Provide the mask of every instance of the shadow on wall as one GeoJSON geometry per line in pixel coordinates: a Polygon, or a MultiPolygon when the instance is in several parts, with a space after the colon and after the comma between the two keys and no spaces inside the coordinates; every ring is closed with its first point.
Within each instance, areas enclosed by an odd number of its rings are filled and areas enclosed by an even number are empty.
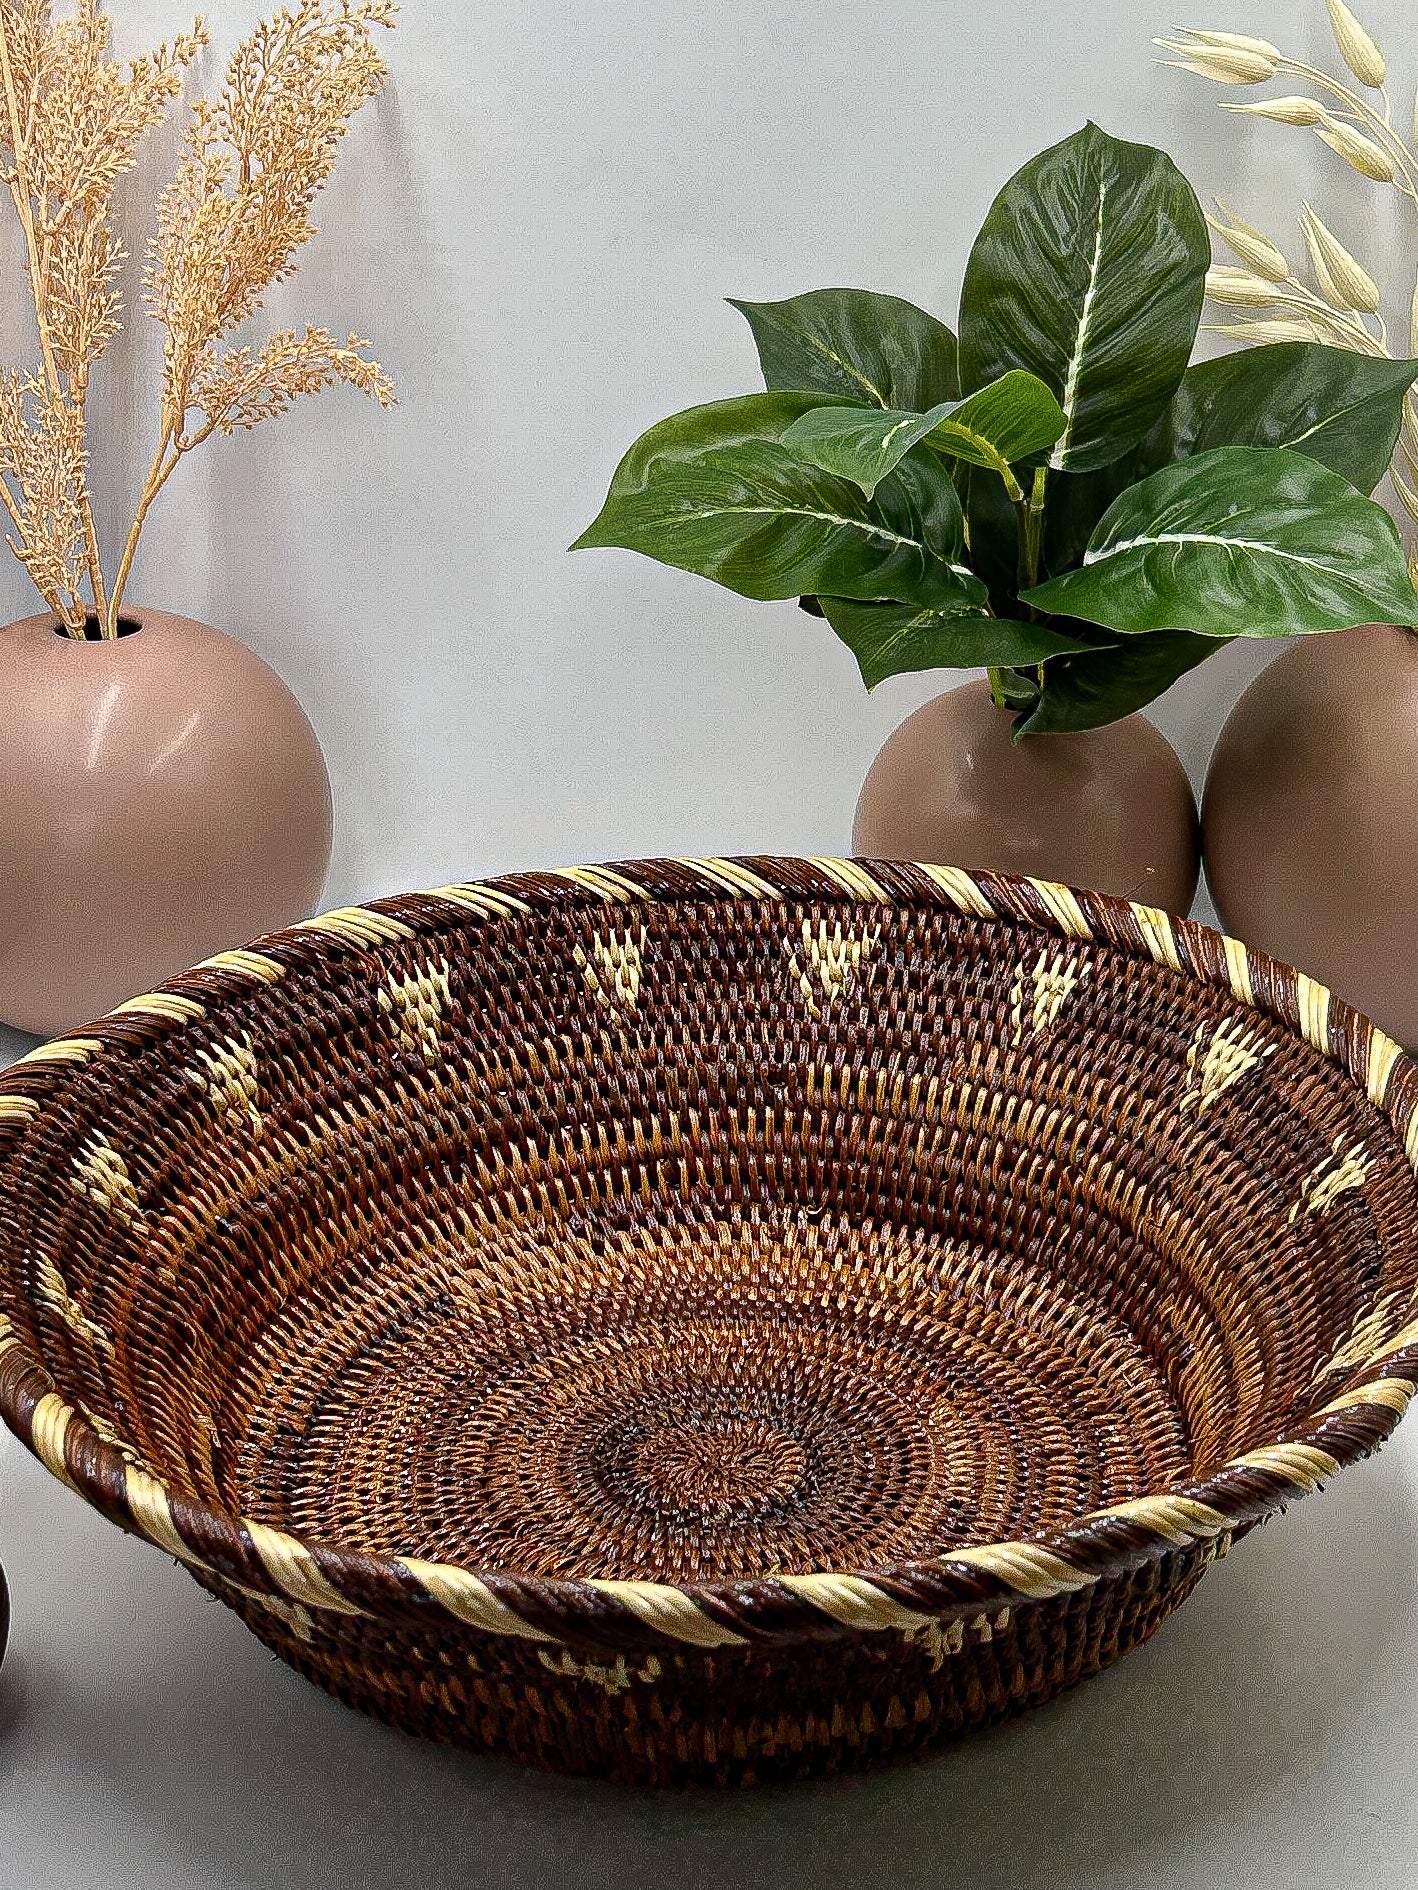
{"type": "MultiPolygon", "coordinates": [[[[125,1622],[120,1644],[91,1624],[88,1645],[76,1654],[66,1623],[27,1645],[27,1671],[4,1676],[24,1702],[25,1745],[63,1753],[63,1769],[42,1786],[46,1819],[62,1795],[98,1807],[155,1862],[172,1857],[172,1880],[220,1887],[266,1879],[275,1857],[283,1880],[322,1890],[357,1882],[400,1889],[571,1883],[589,1890],[696,1890],[725,1884],[783,1890],[842,1884],[896,1890],[1195,1882],[1195,1859],[1211,1854],[1220,1881],[1243,1881],[1247,1844],[1259,1845],[1268,1807],[1320,1798],[1326,1773],[1352,1744],[1357,1722],[1391,1716],[1395,1649],[1418,1598],[1418,1519],[1397,1450],[1238,1546],[1150,1646],[1052,1706],[962,1742],[908,1769],[816,1786],[737,1794],[646,1795],[542,1776],[419,1743],[361,1720],[272,1662],[217,1603],[203,1606],[185,1577],[136,1545],[126,1545],[103,1604],[109,1623],[125,1622]],[[72,1680],[80,1657],[101,1680],[80,1697],[72,1680]]],[[[58,1497],[78,1542],[107,1526],[58,1497]]],[[[0,1734],[0,1779],[7,1776],[7,1744],[0,1734]]]]}
{"type": "MultiPolygon", "coordinates": [[[[227,438],[217,436],[180,466],[153,510],[128,593],[135,602],[195,615],[243,640],[281,674],[305,707],[326,750],[336,801],[336,842],[329,897],[341,899],[371,890],[365,863],[378,849],[397,846],[407,812],[407,760],[392,751],[386,669],[346,658],[352,643],[367,652],[372,627],[411,691],[432,687],[430,651],[390,587],[388,545],[416,540],[433,547],[463,540],[467,491],[421,477],[431,406],[453,368],[439,357],[457,322],[445,272],[428,268],[411,280],[407,256],[435,254],[438,247],[415,168],[416,147],[397,94],[398,69],[383,93],[364,108],[316,208],[319,233],[300,255],[294,281],[276,286],[251,328],[254,336],[311,321],[366,334],[392,374],[404,404],[385,415],[347,388],[298,403],[287,419],[227,438]],[[401,232],[398,246],[379,240],[385,227],[401,232]]],[[[106,544],[118,544],[156,440],[161,335],[141,306],[141,266],[156,201],[178,162],[181,115],[176,112],[123,190],[121,219],[133,257],[125,272],[126,322],[95,385],[93,402],[96,478],[106,544]]],[[[188,99],[219,84],[223,60],[211,54],[188,99]]],[[[436,593],[428,614],[439,622],[448,614],[436,568],[426,590],[436,593]]]]}
{"type": "MultiPolygon", "coordinates": [[[[365,108],[318,207],[320,229],[293,284],[273,295],[264,318],[271,325],[324,320],[336,330],[355,324],[393,374],[403,405],[384,415],[349,389],[301,403],[280,426],[212,442],[187,501],[166,523],[196,522],[204,548],[201,614],[249,643],[281,673],[308,712],[327,755],[335,801],[335,849],[325,904],[368,892],[363,866],[378,843],[393,844],[401,829],[406,766],[393,751],[384,693],[369,663],[347,660],[351,622],[392,608],[379,548],[391,534],[428,530],[427,497],[411,474],[421,422],[417,391],[408,386],[399,356],[413,334],[442,333],[450,314],[438,304],[442,277],[430,270],[419,276],[417,326],[411,328],[407,287],[392,246],[378,242],[369,207],[379,204],[378,226],[399,229],[410,253],[426,254],[430,241],[395,73],[384,93],[365,108]],[[319,530],[310,531],[313,495],[319,530]]],[[[393,616],[382,629],[412,677],[421,674],[424,654],[410,645],[410,626],[393,616]]]]}

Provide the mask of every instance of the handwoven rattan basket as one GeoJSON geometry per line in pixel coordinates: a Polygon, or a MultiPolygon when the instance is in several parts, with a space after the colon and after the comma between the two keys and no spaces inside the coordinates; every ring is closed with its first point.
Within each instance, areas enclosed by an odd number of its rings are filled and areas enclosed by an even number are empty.
{"type": "Polygon", "coordinates": [[[540,1764],[645,1783],[794,1777],[902,1753],[1054,1694],[1146,1639],[1237,1534],[1383,1442],[1418,1377],[1418,1071],[1393,1043],[1307,978],[1158,911],[1044,883],[897,864],[757,859],[656,862],[530,874],[342,910],[213,961],[13,1067],[0,1083],[0,1409],[26,1445],[108,1517],[177,1557],[281,1656],[339,1696],[407,1729],[540,1764]]]}

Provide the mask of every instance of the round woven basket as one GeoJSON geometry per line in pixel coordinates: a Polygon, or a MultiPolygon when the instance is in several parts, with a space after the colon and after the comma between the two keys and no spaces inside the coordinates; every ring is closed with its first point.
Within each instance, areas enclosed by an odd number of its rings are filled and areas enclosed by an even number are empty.
{"type": "Polygon", "coordinates": [[[1418,1072],[1393,1043],[1311,981],[1193,923],[1054,884],[879,862],[713,859],[541,872],[345,909],[214,960],[12,1068],[0,1082],[0,1410],[26,1445],[104,1514],[180,1559],[287,1661],[341,1697],[407,1729],[540,1764],[649,1784],[796,1777],[900,1754],[1055,1694],[1145,1639],[1238,1534],[1382,1442],[1418,1379],[1418,1072]]]}

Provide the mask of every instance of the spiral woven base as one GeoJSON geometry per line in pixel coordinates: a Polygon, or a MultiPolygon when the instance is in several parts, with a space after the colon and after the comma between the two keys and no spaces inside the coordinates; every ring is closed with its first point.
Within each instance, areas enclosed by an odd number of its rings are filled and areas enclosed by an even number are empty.
{"type": "Polygon", "coordinates": [[[411,1730],[555,1767],[646,1783],[791,1777],[890,1756],[1049,1697],[1146,1638],[1236,1535],[1383,1442],[1418,1380],[1418,1072],[1387,1039],[1307,979],[1161,912],[1041,883],[882,863],[707,860],[538,873],[341,911],[212,961],[0,1078],[0,1412],[57,1476],[185,1564],[288,1661],[338,1695],[411,1730]]]}

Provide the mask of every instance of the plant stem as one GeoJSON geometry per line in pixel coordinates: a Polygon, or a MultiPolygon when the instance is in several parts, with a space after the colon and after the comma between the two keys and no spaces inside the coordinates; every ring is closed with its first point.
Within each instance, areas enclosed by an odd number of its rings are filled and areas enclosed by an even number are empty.
{"type": "MultiPolygon", "coordinates": [[[[1047,480],[1047,468],[1041,466],[1035,469],[1030,495],[1016,506],[1019,538],[1018,585],[1021,593],[1035,586],[1039,581],[1042,551],[1042,541],[1047,480]]],[[[1031,621],[1037,621],[1037,613],[1025,603],[1031,621]]]]}
{"type": "Polygon", "coordinates": [[[1386,149],[1405,181],[1397,187],[1418,205],[1418,173],[1414,169],[1407,147],[1393,128],[1389,111],[1379,114],[1358,94],[1321,70],[1301,61],[1283,59],[1278,69],[1301,77],[1343,103],[1354,117],[1363,123],[1386,149]]]}
{"type": "Polygon", "coordinates": [[[11,145],[15,167],[8,180],[13,201],[25,236],[31,292],[38,326],[41,351],[51,395],[57,405],[62,403],[62,390],[45,313],[41,284],[41,266],[33,216],[30,184],[26,161],[26,145],[15,86],[8,34],[0,12],[0,74],[3,78],[11,145]]]}
{"type": "MultiPolygon", "coordinates": [[[[27,138],[16,89],[8,32],[0,10],[0,68],[15,169],[6,178],[26,242],[27,270],[45,374],[51,400],[58,409],[72,404],[72,386],[66,388],[57,363],[47,317],[45,292],[46,264],[40,253],[33,212],[33,193],[27,165],[27,138]]],[[[100,553],[87,481],[81,475],[77,494],[84,533],[88,571],[101,624],[106,619],[106,611],[100,553]]],[[[84,424],[82,396],[77,404],[81,438],[84,424]]],[[[77,630],[65,620],[65,627],[72,634],[83,635],[82,622],[77,630]]]]}
{"type": "Polygon", "coordinates": [[[182,456],[182,449],[174,444],[174,429],[170,420],[165,425],[151,466],[125,547],[109,601],[103,633],[109,637],[117,637],[119,615],[128,580],[149,509],[182,456]]]}

